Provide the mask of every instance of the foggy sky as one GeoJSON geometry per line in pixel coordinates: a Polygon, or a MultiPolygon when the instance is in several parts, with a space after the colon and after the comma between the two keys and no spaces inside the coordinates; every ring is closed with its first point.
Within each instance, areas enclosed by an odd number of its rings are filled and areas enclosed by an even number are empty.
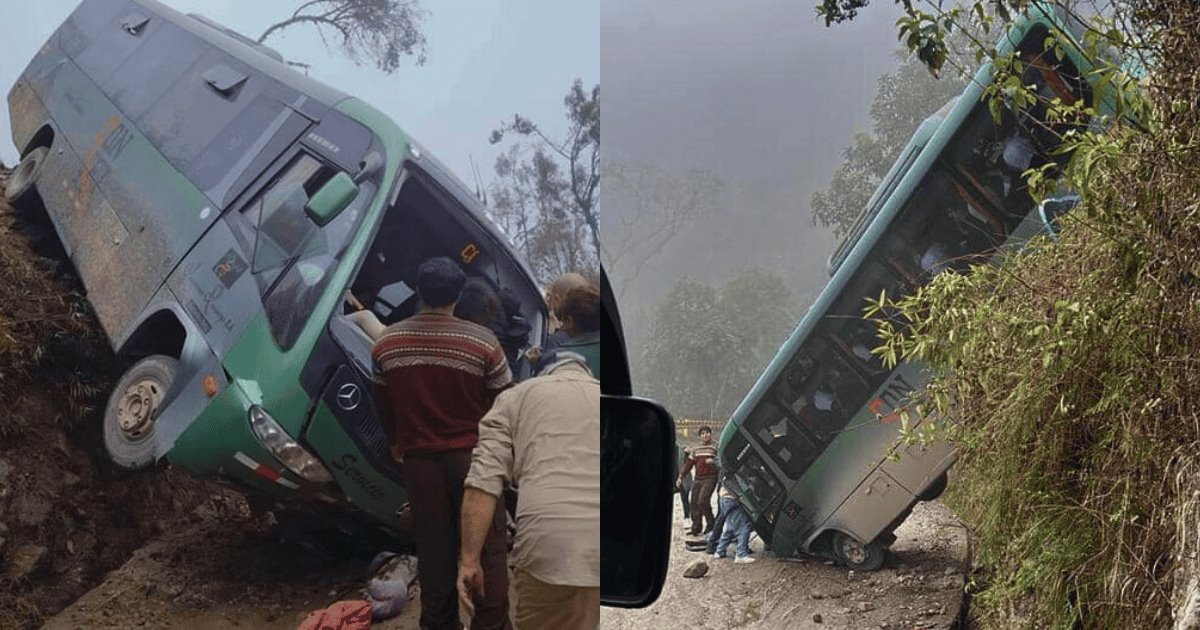
{"type": "MultiPolygon", "coordinates": [[[[710,169],[727,184],[716,214],[686,229],[625,291],[621,308],[633,354],[649,325],[648,311],[671,284],[683,276],[717,285],[744,266],[758,265],[780,273],[801,300],[797,320],[827,279],[823,263],[836,243],[829,232],[811,227],[809,201],[813,192],[824,187],[856,131],[869,131],[869,110],[878,76],[897,67],[895,19],[900,13],[892,3],[876,3],[864,10],[853,23],[826,28],[816,15],[813,0],[779,1],[662,0],[650,3],[633,0],[603,0],[601,7],[601,69],[605,84],[605,158],[647,161],[665,170],[710,169]]],[[[604,200],[602,229],[622,213],[620,200],[609,196],[604,200]]]]}

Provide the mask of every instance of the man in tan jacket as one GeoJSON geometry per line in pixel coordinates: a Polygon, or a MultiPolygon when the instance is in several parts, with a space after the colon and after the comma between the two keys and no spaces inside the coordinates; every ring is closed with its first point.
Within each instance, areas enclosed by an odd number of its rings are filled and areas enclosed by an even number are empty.
{"type": "Polygon", "coordinates": [[[460,600],[472,615],[476,597],[483,595],[483,578],[479,556],[505,482],[514,482],[520,487],[516,538],[510,562],[515,567],[514,584],[516,592],[515,622],[518,630],[548,628],[563,629],[596,628],[599,620],[600,562],[600,384],[590,373],[582,356],[563,351],[541,376],[526,381],[501,394],[480,423],[479,444],[475,447],[463,497],[461,558],[458,587],[460,600]]]}

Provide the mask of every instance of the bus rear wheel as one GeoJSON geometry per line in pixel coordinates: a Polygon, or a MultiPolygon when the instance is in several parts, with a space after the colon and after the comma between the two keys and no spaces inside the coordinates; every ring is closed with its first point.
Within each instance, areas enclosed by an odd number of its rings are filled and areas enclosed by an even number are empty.
{"type": "Polygon", "coordinates": [[[927,487],[917,496],[918,499],[926,502],[935,500],[943,494],[948,484],[948,474],[944,472],[927,487]]]}
{"type": "Polygon", "coordinates": [[[837,532],[833,538],[833,552],[838,561],[845,566],[856,571],[875,571],[882,567],[884,561],[885,549],[879,542],[872,542],[864,545],[852,537],[841,532],[837,532]]]}
{"type": "Polygon", "coordinates": [[[36,183],[50,151],[48,147],[37,147],[24,156],[10,176],[6,190],[6,196],[11,206],[18,209],[27,209],[32,205],[34,198],[37,194],[36,183]]]}
{"type": "Polygon", "coordinates": [[[103,431],[105,447],[111,460],[117,467],[129,471],[141,470],[150,467],[155,461],[155,423],[166,394],[174,378],[177,365],[176,359],[163,355],[153,355],[137,362],[121,377],[113,391],[105,410],[103,431]]]}

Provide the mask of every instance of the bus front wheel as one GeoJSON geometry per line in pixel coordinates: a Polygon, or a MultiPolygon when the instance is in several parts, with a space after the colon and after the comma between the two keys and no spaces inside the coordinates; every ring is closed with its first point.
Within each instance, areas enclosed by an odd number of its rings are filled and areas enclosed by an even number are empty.
{"type": "Polygon", "coordinates": [[[882,567],[884,561],[885,549],[879,542],[872,542],[864,545],[852,537],[841,532],[837,532],[833,538],[833,552],[839,562],[849,568],[858,571],[875,571],[882,567]]]}
{"type": "Polygon", "coordinates": [[[141,470],[149,467],[155,462],[155,449],[154,428],[161,405],[174,378],[177,362],[174,358],[163,355],[153,355],[138,361],[119,380],[105,409],[103,432],[105,446],[111,460],[119,468],[129,471],[141,470]]]}

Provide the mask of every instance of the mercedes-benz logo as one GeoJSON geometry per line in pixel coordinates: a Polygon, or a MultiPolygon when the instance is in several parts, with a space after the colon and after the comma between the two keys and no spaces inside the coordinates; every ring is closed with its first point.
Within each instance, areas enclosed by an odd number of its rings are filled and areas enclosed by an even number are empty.
{"type": "Polygon", "coordinates": [[[344,410],[351,411],[357,408],[361,401],[361,395],[359,387],[352,383],[346,383],[339,388],[336,398],[339,407],[344,410]]]}

